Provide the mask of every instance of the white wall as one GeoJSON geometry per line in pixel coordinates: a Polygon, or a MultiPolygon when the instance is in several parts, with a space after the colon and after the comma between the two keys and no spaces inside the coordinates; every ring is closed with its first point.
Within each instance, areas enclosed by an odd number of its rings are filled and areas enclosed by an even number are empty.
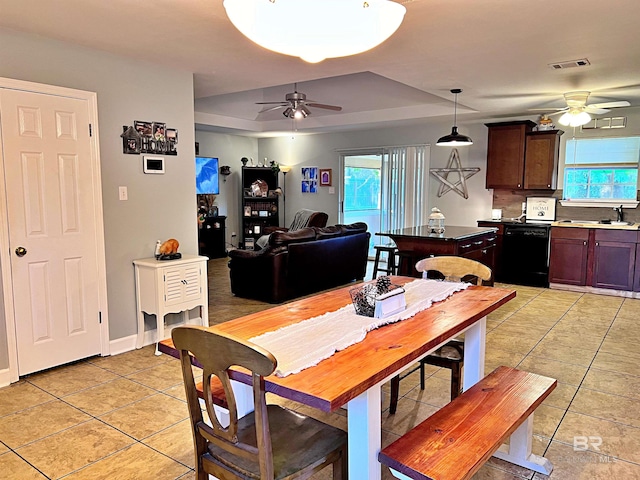
{"type": "MultiPolygon", "coordinates": [[[[297,135],[292,141],[291,136],[277,138],[259,139],[259,158],[266,157],[281,164],[295,166],[287,176],[286,192],[287,204],[287,213],[286,226],[290,223],[295,212],[300,208],[308,208],[325,211],[329,214],[329,225],[338,222],[338,191],[341,180],[338,150],[343,149],[431,143],[431,167],[445,167],[452,149],[448,147],[439,147],[434,144],[440,136],[450,133],[451,123],[446,121],[414,126],[398,127],[352,132],[310,135],[297,135]],[[319,194],[302,194],[300,185],[301,175],[300,166],[314,166],[333,169],[333,184],[336,188],[336,194],[330,195],[328,187],[321,187],[319,194]]],[[[439,182],[431,176],[429,207],[437,206],[443,211],[449,225],[475,226],[478,219],[489,218],[491,206],[491,191],[484,189],[486,160],[487,130],[483,123],[459,124],[460,131],[472,137],[475,143],[471,146],[458,148],[463,167],[480,167],[481,171],[468,180],[469,199],[465,199],[453,192],[437,197],[439,182]]]]}
{"type": "Polygon", "coordinates": [[[135,297],[132,259],[152,256],[156,239],[164,240],[173,237],[180,241],[180,252],[190,254],[197,254],[197,235],[194,149],[193,79],[190,73],[144,63],[65,43],[0,29],[0,76],[28,81],[98,92],[99,129],[103,195],[110,339],[119,339],[136,333],[135,297]],[[166,175],[143,175],[141,156],[122,154],[122,125],[132,125],[134,120],[166,122],[167,127],[179,130],[178,156],[166,156],[166,175]],[[128,186],[129,201],[118,201],[118,186],[128,186]]]}

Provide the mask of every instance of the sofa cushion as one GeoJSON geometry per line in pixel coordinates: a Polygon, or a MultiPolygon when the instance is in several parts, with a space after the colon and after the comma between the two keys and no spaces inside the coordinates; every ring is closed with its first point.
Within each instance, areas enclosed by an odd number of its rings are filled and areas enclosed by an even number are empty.
{"type": "Polygon", "coordinates": [[[316,234],[316,239],[321,240],[333,238],[338,237],[343,235],[342,229],[336,225],[325,227],[322,228],[314,227],[316,234]]]}
{"type": "Polygon", "coordinates": [[[356,223],[345,225],[337,225],[337,227],[340,227],[343,235],[352,235],[366,232],[368,227],[366,223],[362,222],[356,222],[356,223]]]}
{"type": "Polygon", "coordinates": [[[274,247],[315,240],[316,233],[313,227],[307,227],[294,231],[283,232],[281,231],[277,231],[270,234],[269,243],[270,246],[274,247]]]}

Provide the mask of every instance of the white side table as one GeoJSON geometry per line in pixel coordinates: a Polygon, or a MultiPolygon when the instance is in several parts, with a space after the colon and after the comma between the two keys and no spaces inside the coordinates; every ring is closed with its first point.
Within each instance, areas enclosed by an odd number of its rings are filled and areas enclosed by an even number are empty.
{"type": "Polygon", "coordinates": [[[185,325],[188,319],[188,310],[200,306],[200,318],[202,326],[208,326],[207,256],[183,255],[181,259],[162,261],[157,260],[153,257],[142,259],[134,260],[138,331],[137,332],[136,348],[142,348],[144,337],[144,313],[155,315],[157,320],[157,331],[156,356],[161,354],[158,350],[157,343],[165,338],[164,327],[164,318],[166,314],[183,312],[185,325]]]}

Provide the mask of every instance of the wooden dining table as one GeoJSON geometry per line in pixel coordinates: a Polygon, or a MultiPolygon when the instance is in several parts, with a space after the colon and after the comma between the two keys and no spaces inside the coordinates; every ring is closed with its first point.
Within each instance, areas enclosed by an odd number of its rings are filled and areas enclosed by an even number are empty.
{"type": "MultiPolygon", "coordinates": [[[[381,479],[381,466],[377,458],[381,445],[381,386],[395,375],[448,341],[464,332],[465,336],[463,389],[467,389],[484,377],[485,342],[486,338],[486,316],[516,296],[516,292],[508,289],[478,286],[470,286],[410,318],[369,331],[363,340],[300,372],[283,377],[272,375],[265,378],[267,391],[326,412],[332,412],[346,405],[348,413],[348,459],[350,479],[377,480],[381,479]]],[[[209,327],[211,331],[228,333],[246,340],[351,304],[350,286],[305,298],[209,327]]],[[[250,375],[239,368],[231,372],[237,401],[250,409],[251,400],[250,375]]],[[[160,342],[160,351],[175,356],[179,356],[171,341],[160,342]]],[[[393,283],[403,284],[416,279],[408,277],[392,277],[393,283]]]]}

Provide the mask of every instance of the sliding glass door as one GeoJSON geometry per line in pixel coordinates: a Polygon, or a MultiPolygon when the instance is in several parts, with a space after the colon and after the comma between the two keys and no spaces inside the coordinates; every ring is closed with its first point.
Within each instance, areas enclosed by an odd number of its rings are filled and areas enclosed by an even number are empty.
{"type": "Polygon", "coordinates": [[[380,231],[381,209],[381,181],[382,153],[363,153],[346,154],[342,155],[343,176],[341,219],[341,223],[348,224],[358,222],[365,222],[372,235],[370,242],[369,255],[374,256],[373,245],[379,242],[379,237],[375,237],[375,233],[380,231]]]}
{"type": "Polygon", "coordinates": [[[370,243],[369,255],[374,256],[374,244],[389,243],[389,238],[374,235],[378,232],[423,225],[427,223],[429,211],[428,202],[429,148],[425,145],[390,147],[374,150],[352,151],[342,153],[340,159],[342,167],[341,201],[340,218],[342,223],[366,222],[372,235],[370,243]]]}

